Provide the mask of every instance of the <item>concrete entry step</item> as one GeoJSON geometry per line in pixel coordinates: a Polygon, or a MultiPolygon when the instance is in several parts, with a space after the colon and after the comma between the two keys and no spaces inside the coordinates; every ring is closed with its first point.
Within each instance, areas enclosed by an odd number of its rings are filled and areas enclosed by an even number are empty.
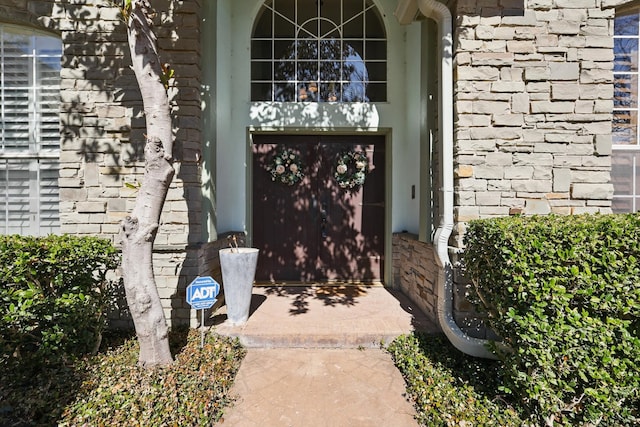
{"type": "Polygon", "coordinates": [[[360,285],[308,286],[257,286],[253,288],[250,316],[246,324],[239,326],[230,325],[226,320],[226,307],[222,306],[213,314],[213,324],[217,333],[227,336],[237,337],[244,346],[250,348],[375,348],[388,343],[400,335],[418,331],[437,333],[437,327],[402,293],[380,286],[360,285]]]}

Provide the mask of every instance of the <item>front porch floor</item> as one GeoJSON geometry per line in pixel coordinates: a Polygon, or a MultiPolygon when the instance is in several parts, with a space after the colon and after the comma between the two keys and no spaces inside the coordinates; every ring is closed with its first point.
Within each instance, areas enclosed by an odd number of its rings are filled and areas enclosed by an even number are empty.
{"type": "Polygon", "coordinates": [[[344,285],[282,286],[254,286],[249,320],[244,325],[232,326],[226,322],[226,306],[220,307],[212,316],[213,325],[217,333],[227,336],[238,337],[243,345],[250,348],[375,348],[388,343],[398,336],[416,331],[438,333],[437,327],[400,291],[378,286],[348,284],[344,285]]]}

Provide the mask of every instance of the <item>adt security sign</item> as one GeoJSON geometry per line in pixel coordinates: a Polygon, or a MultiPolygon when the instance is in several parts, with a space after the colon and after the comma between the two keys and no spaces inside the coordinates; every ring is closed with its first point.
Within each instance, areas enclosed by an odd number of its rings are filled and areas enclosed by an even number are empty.
{"type": "Polygon", "coordinates": [[[212,307],[217,300],[216,299],[220,289],[220,285],[210,276],[206,276],[202,277],[199,277],[193,280],[187,288],[186,299],[189,304],[195,309],[207,309],[212,307]]]}

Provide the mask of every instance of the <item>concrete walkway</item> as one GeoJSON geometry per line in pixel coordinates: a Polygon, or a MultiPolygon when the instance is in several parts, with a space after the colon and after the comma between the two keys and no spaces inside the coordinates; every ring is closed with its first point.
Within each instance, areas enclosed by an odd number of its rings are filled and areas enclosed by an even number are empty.
{"type": "Polygon", "coordinates": [[[338,287],[254,287],[251,314],[247,323],[242,326],[227,325],[224,305],[213,317],[214,327],[218,333],[239,338],[248,349],[231,392],[239,398],[217,425],[225,427],[332,427],[379,427],[417,427],[413,405],[406,400],[404,381],[389,356],[379,345],[392,341],[396,336],[418,330],[435,333],[435,327],[404,295],[381,287],[350,286],[338,287]]]}

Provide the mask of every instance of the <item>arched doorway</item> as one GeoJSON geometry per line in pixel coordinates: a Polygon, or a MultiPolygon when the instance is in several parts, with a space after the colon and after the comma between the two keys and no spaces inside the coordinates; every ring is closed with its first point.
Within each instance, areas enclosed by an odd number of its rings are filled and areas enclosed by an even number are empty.
{"type": "MultiPolygon", "coordinates": [[[[252,142],[252,241],[261,251],[256,280],[272,282],[317,282],[336,281],[381,282],[384,277],[385,224],[385,137],[380,135],[358,136],[337,135],[328,130],[302,135],[285,131],[277,134],[255,133],[252,142]],[[295,174],[288,169],[292,165],[282,159],[283,150],[294,157],[295,174]],[[337,171],[347,167],[346,179],[337,171]],[[282,176],[273,171],[280,164],[282,176]]],[[[251,41],[251,102],[277,102],[285,112],[289,106],[305,103],[356,103],[383,102],[387,100],[387,46],[385,26],[378,10],[372,0],[266,0],[254,22],[251,41]]]]}

